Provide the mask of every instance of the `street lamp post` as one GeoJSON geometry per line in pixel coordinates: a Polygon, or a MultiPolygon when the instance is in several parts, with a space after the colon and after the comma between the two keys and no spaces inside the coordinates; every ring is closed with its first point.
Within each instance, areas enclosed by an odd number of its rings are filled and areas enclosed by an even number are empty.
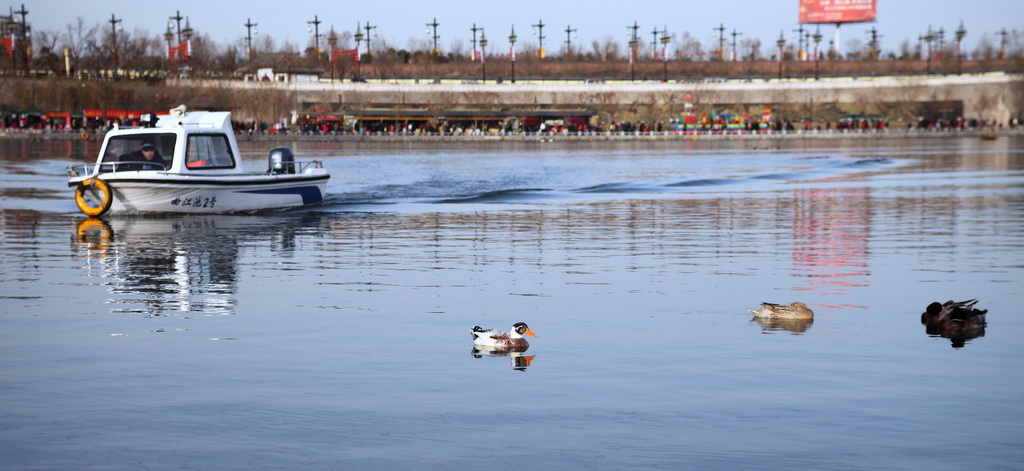
{"type": "MultiPolygon", "coordinates": [[[[186,24],[185,28],[181,30],[181,37],[185,43],[189,43],[193,35],[193,29],[191,28],[189,19],[186,16],[186,24]]],[[[191,62],[191,48],[189,45],[186,49],[185,59],[186,63],[191,62]]]]}
{"type": "Polygon", "coordinates": [[[307,21],[308,26],[307,32],[314,32],[314,51],[316,55],[318,64],[320,60],[320,45],[319,40],[320,36],[318,28],[322,21],[318,19],[318,15],[315,15],[314,20],[310,21],[307,21]]]}
{"type": "Polygon", "coordinates": [[[538,56],[542,60],[545,56],[544,45],[544,41],[545,37],[543,34],[543,27],[547,25],[545,25],[542,20],[538,20],[538,24],[531,25],[534,29],[531,34],[534,34],[538,36],[539,43],[538,56]]]}
{"type": "Polygon", "coordinates": [[[777,41],[778,51],[778,77],[780,81],[782,78],[783,51],[784,46],[787,44],[782,31],[780,31],[780,35],[777,41]]]}
{"type": "Polygon", "coordinates": [[[883,35],[879,34],[876,28],[872,27],[868,32],[870,38],[868,42],[870,50],[870,59],[878,61],[880,53],[879,40],[883,35]]]}
{"type": "Polygon", "coordinates": [[[962,75],[962,39],[966,36],[967,32],[964,27],[963,20],[961,20],[960,25],[958,29],[955,33],[957,44],[957,53],[958,75],[962,75]]]}
{"type": "MultiPolygon", "coordinates": [[[[30,43],[31,32],[25,16],[30,12],[25,9],[25,5],[21,4],[20,10],[12,11],[10,17],[13,21],[16,15],[21,15],[21,22],[11,21],[15,24],[14,32],[22,45],[18,48],[22,51],[22,56],[24,71],[27,76],[29,70],[30,50],[31,52],[30,43]]],[[[15,52],[13,41],[10,46],[13,52],[15,52]]],[[[12,67],[14,64],[14,56],[17,54],[12,54],[12,67]]]]}
{"type": "Polygon", "coordinates": [[[713,30],[718,31],[719,43],[718,53],[719,59],[724,61],[725,57],[724,46],[725,36],[724,32],[726,28],[724,28],[724,24],[720,24],[720,26],[716,28],[713,28],[713,30]]]}
{"type": "MultiPolygon", "coordinates": [[[[439,37],[437,33],[437,28],[440,24],[437,21],[435,17],[431,23],[425,25],[433,28],[433,32],[432,36],[433,42],[433,54],[437,55],[439,52],[438,43],[439,37]]],[[[427,32],[429,35],[431,32],[429,29],[427,32]]]]}
{"type": "Polygon", "coordinates": [[[656,27],[651,31],[652,35],[651,50],[652,56],[651,56],[653,60],[658,60],[659,56],[657,49],[658,41],[658,34],[659,32],[656,27]]]}
{"type": "MultiPolygon", "coordinates": [[[[357,58],[360,56],[358,51],[361,43],[363,39],[363,34],[361,31],[361,24],[357,20],[357,27],[355,31],[354,38],[356,42],[356,48],[357,58]]],[[[360,75],[360,65],[361,61],[357,59],[355,66],[355,75],[358,79],[360,75]]]]}
{"type": "Polygon", "coordinates": [[[356,42],[356,49],[358,50],[363,39],[363,34],[361,31],[362,28],[361,23],[357,21],[357,27],[353,36],[356,42]]]}
{"type": "Polygon", "coordinates": [[[572,52],[571,47],[571,39],[574,37],[579,37],[574,34],[577,30],[572,28],[571,29],[571,25],[567,25],[567,27],[564,31],[566,32],[566,52],[567,56],[571,56],[572,52]]]}
{"type": "Polygon", "coordinates": [[[372,30],[377,28],[377,26],[371,26],[368,21],[362,28],[366,31],[365,39],[366,45],[366,54],[372,55],[372,51],[370,39],[372,30]]]}
{"type": "Polygon", "coordinates": [[[472,28],[470,28],[472,34],[472,38],[471,42],[472,46],[472,58],[471,62],[477,60],[477,32],[483,29],[478,27],[474,23],[472,28]]]}
{"type": "Polygon", "coordinates": [[[173,45],[172,42],[174,39],[175,35],[172,30],[172,26],[170,23],[164,35],[164,39],[166,40],[168,49],[168,69],[170,69],[170,51],[173,45]]]}
{"type": "Polygon", "coordinates": [[[481,28],[481,37],[479,43],[480,43],[481,51],[482,78],[481,83],[486,82],[486,59],[485,61],[486,53],[486,48],[488,41],[485,36],[485,31],[481,28]]]}
{"type": "Polygon", "coordinates": [[[668,67],[667,46],[670,41],[670,38],[667,31],[667,25],[663,29],[660,39],[662,46],[662,57],[664,69],[664,82],[667,83],[668,81],[668,67]]]}
{"type": "Polygon", "coordinates": [[[511,82],[515,84],[515,64],[516,60],[515,47],[515,43],[517,39],[513,25],[511,29],[511,33],[508,38],[510,45],[511,76],[511,82]]]}
{"type": "Polygon", "coordinates": [[[333,84],[335,73],[336,65],[335,61],[334,52],[337,46],[338,42],[338,38],[332,26],[327,40],[329,45],[329,56],[331,67],[331,80],[333,84]]]}
{"type": "Polygon", "coordinates": [[[635,21],[633,26],[627,26],[627,29],[631,29],[629,45],[629,55],[631,71],[631,82],[635,81],[635,64],[637,57],[637,50],[640,44],[637,33],[639,26],[635,21]]]}
{"type": "Polygon", "coordinates": [[[995,34],[1001,37],[1000,46],[1000,50],[998,56],[1001,60],[1006,58],[1007,41],[1007,37],[1010,33],[1004,28],[995,34]]]}
{"type": "Polygon", "coordinates": [[[740,36],[744,33],[737,32],[734,28],[731,34],[732,36],[732,62],[738,61],[737,40],[737,36],[740,36]]]}
{"type": "Polygon", "coordinates": [[[189,17],[186,17],[186,25],[184,29],[182,29],[181,34],[184,41],[189,41],[193,35],[193,30],[190,25],[189,17]]]}
{"type": "Polygon", "coordinates": [[[181,23],[180,25],[181,20],[185,18],[180,15],[180,11],[176,11],[176,15],[168,18],[176,21],[172,23],[170,21],[168,25],[169,31],[176,23],[177,40],[177,44],[181,44],[182,40],[181,39],[181,23]]]}
{"type": "Polygon", "coordinates": [[[117,30],[118,32],[117,24],[122,22],[122,19],[117,19],[113,13],[110,20],[107,21],[111,24],[112,30],[112,43],[114,58],[113,76],[116,77],[117,75],[119,60],[119,54],[117,42],[117,30]]]}
{"type": "Polygon", "coordinates": [[[815,44],[814,55],[815,53],[815,80],[819,80],[819,74],[820,58],[818,46],[823,37],[820,32],[820,26],[816,31],[813,37],[813,40],[815,44]]]}
{"type": "MultiPolygon", "coordinates": [[[[809,50],[812,34],[808,29],[804,34],[803,42],[809,50]]],[[[807,55],[809,55],[809,51],[805,51],[805,56],[804,60],[807,60],[807,55]]]]}
{"type": "Polygon", "coordinates": [[[251,62],[253,58],[252,41],[252,35],[255,34],[258,35],[259,33],[257,28],[254,34],[252,30],[257,27],[258,23],[252,23],[251,19],[247,18],[247,22],[243,26],[247,27],[247,35],[246,39],[247,45],[247,54],[249,62],[251,62]]]}
{"type": "Polygon", "coordinates": [[[926,34],[923,39],[927,44],[927,64],[926,69],[929,76],[931,72],[932,48],[932,44],[935,40],[935,33],[929,28],[926,34]]]}
{"type": "Polygon", "coordinates": [[[797,48],[797,52],[795,58],[798,61],[802,61],[805,52],[803,40],[804,39],[803,34],[805,30],[802,24],[798,28],[791,31],[797,33],[797,42],[798,40],[797,48]]]}

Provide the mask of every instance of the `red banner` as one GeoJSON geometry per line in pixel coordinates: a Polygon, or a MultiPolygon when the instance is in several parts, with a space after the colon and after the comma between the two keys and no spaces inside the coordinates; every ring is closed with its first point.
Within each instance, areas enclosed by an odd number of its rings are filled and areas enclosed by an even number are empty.
{"type": "Polygon", "coordinates": [[[346,50],[331,50],[331,62],[337,62],[342,56],[347,55],[349,56],[354,64],[359,65],[359,58],[358,49],[350,49],[346,50]]]}
{"type": "Polygon", "coordinates": [[[873,21],[877,18],[876,0],[799,0],[799,23],[844,23],[873,21]]]}
{"type": "MultiPolygon", "coordinates": [[[[114,110],[92,109],[83,109],[83,117],[87,119],[111,119],[132,120],[137,119],[147,111],[125,110],[114,110]]],[[[50,113],[51,117],[56,113],[50,113]]]]}
{"type": "Polygon", "coordinates": [[[168,51],[168,59],[171,64],[176,64],[180,62],[188,62],[191,51],[191,44],[189,40],[176,46],[169,46],[168,51]]]}
{"type": "Polygon", "coordinates": [[[0,40],[0,45],[5,46],[7,50],[10,57],[14,57],[15,40],[13,35],[8,38],[9,39],[0,40]]]}

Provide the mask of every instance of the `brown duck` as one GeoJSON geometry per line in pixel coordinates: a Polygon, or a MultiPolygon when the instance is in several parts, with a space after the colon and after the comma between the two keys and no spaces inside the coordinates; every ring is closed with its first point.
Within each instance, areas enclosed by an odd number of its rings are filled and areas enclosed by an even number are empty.
{"type": "Polygon", "coordinates": [[[814,312],[802,302],[795,302],[788,305],[784,305],[762,302],[762,307],[755,310],[749,310],[755,317],[773,319],[813,319],[814,312]]]}

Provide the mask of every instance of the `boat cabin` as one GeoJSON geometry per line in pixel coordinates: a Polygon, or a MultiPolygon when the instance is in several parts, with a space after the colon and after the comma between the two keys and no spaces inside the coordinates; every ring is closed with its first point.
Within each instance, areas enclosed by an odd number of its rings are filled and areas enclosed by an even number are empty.
{"type": "Polygon", "coordinates": [[[274,147],[268,153],[268,166],[265,172],[244,172],[228,112],[201,112],[185,113],[183,106],[143,127],[116,128],[108,133],[93,167],[72,165],[68,170],[68,186],[75,188],[75,202],[84,214],[95,217],[107,213],[170,212],[220,213],[296,207],[323,203],[329,174],[319,160],[296,162],[290,148],[274,147]]]}
{"type": "Polygon", "coordinates": [[[239,162],[240,156],[235,139],[228,112],[203,112],[177,113],[172,110],[172,114],[159,116],[153,127],[117,128],[109,132],[100,155],[101,173],[125,171],[150,170],[184,174],[235,174],[244,173],[239,162]],[[144,150],[156,155],[146,156],[144,150]]]}

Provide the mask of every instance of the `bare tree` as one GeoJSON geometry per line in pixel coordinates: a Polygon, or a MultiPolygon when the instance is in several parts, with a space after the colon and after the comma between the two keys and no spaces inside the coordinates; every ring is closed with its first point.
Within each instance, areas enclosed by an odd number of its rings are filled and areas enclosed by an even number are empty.
{"type": "Polygon", "coordinates": [[[338,41],[336,47],[342,50],[349,49],[353,48],[351,41],[353,40],[353,34],[348,31],[343,31],[335,33],[338,41]]]}
{"type": "Polygon", "coordinates": [[[848,51],[846,55],[847,59],[853,61],[861,60],[863,58],[867,57],[862,41],[858,38],[852,38],[846,41],[846,51],[848,51]]]}
{"type": "Polygon", "coordinates": [[[252,46],[254,55],[258,55],[260,53],[264,53],[277,52],[274,38],[268,35],[264,34],[255,39],[254,40],[252,46]]]}
{"type": "Polygon", "coordinates": [[[1024,32],[1015,29],[1010,32],[1007,38],[1007,58],[1019,58],[1024,57],[1024,32]]]}
{"type": "Polygon", "coordinates": [[[208,34],[196,34],[191,38],[192,52],[189,58],[190,65],[198,69],[206,71],[218,70],[217,65],[217,57],[223,53],[222,47],[212,40],[208,34]]]}
{"type": "Polygon", "coordinates": [[[34,33],[33,40],[34,52],[36,56],[36,65],[44,67],[52,71],[60,71],[63,67],[60,53],[58,46],[61,34],[57,31],[39,30],[34,33]]]}
{"type": "Polygon", "coordinates": [[[407,42],[407,46],[410,51],[419,52],[424,52],[431,51],[433,47],[432,39],[417,36],[410,38],[407,42]]]}
{"type": "Polygon", "coordinates": [[[740,41],[741,58],[746,61],[754,61],[761,60],[762,58],[761,48],[762,44],[761,40],[757,38],[745,38],[740,41]]]}
{"type": "Polygon", "coordinates": [[[905,40],[900,43],[899,50],[895,54],[896,59],[904,61],[917,60],[916,48],[909,40],[905,40]]]}
{"type": "Polygon", "coordinates": [[[533,63],[539,60],[538,54],[539,44],[531,39],[527,39],[517,46],[518,55],[517,53],[517,62],[533,63]]]}
{"type": "Polygon", "coordinates": [[[997,53],[997,49],[988,33],[983,33],[980,38],[976,47],[973,52],[970,53],[970,57],[976,60],[989,60],[995,58],[997,53]]]}
{"type": "Polygon", "coordinates": [[[464,42],[460,41],[453,41],[449,47],[449,54],[456,57],[460,57],[465,56],[465,49],[464,51],[465,46],[464,42]]]}
{"type": "Polygon", "coordinates": [[[621,59],[621,45],[610,35],[605,35],[601,41],[597,40],[592,41],[591,45],[595,58],[601,61],[616,61],[621,59]]]}
{"type": "Polygon", "coordinates": [[[299,53],[300,51],[299,45],[290,41],[286,41],[278,48],[278,52],[285,53],[299,53]]]}
{"type": "Polygon", "coordinates": [[[65,46],[69,51],[72,67],[78,68],[79,62],[87,51],[95,46],[96,34],[98,26],[94,25],[90,27],[85,25],[85,20],[81,17],[77,17],[75,23],[66,25],[67,33],[64,38],[65,42],[65,46]]]}
{"type": "Polygon", "coordinates": [[[682,60],[689,61],[700,61],[704,53],[703,48],[699,40],[690,35],[688,32],[684,32],[674,43],[675,49],[675,55],[682,60]]]}

